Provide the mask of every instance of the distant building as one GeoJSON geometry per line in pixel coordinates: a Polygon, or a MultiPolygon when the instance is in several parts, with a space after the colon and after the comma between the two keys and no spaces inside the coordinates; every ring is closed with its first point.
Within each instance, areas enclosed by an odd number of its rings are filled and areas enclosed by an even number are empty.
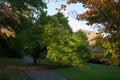
{"type": "Polygon", "coordinates": [[[105,47],[104,49],[101,45],[98,45],[94,47],[91,46],[94,45],[96,41],[95,40],[91,40],[97,36],[97,35],[95,31],[93,31],[83,30],[85,31],[88,38],[89,44],[91,47],[92,52],[95,53],[103,53],[105,51],[105,47]]]}
{"type": "Polygon", "coordinates": [[[91,45],[95,44],[95,41],[91,40],[95,37],[96,37],[96,32],[95,31],[83,30],[85,31],[88,38],[89,44],[91,45]]]}

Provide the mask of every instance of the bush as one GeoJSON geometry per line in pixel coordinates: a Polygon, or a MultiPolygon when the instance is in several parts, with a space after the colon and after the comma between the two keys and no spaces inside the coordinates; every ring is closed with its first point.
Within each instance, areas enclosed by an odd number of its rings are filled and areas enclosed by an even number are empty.
{"type": "Polygon", "coordinates": [[[103,54],[97,53],[91,53],[88,61],[89,63],[93,63],[104,64],[117,66],[120,65],[120,60],[117,54],[116,56],[113,52],[111,56],[106,56],[108,55],[104,56],[103,54]]]}
{"type": "Polygon", "coordinates": [[[53,44],[48,47],[48,51],[47,56],[46,56],[48,60],[54,64],[59,65],[65,65],[72,64],[77,65],[81,64],[82,61],[80,57],[77,52],[72,52],[72,49],[69,49],[69,46],[67,50],[65,48],[67,47],[61,47],[61,45],[53,44]]]}

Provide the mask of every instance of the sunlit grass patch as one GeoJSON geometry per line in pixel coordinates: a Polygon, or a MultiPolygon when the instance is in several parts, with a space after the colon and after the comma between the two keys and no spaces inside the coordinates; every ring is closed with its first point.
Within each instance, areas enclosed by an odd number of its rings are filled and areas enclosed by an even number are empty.
{"type": "Polygon", "coordinates": [[[120,80],[120,75],[119,77],[120,71],[120,67],[110,66],[103,65],[93,64],[85,64],[87,65],[84,65],[88,67],[73,68],[58,69],[56,71],[65,77],[69,80],[120,80]]]}

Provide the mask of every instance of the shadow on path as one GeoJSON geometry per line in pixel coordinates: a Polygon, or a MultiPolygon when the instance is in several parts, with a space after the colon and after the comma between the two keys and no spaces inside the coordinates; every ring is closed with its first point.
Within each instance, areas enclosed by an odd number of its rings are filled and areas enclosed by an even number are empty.
{"type": "Polygon", "coordinates": [[[27,76],[27,80],[68,80],[66,79],[62,76],[58,74],[57,73],[50,70],[26,70],[24,71],[27,76]]]}

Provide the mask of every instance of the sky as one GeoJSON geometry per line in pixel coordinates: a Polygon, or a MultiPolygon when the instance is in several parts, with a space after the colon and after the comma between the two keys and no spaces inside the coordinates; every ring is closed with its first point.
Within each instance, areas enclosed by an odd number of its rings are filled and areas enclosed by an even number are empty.
{"type": "MultiPolygon", "coordinates": [[[[84,13],[87,9],[84,8],[81,3],[76,3],[78,4],[73,4],[67,5],[67,7],[65,11],[63,10],[59,11],[62,12],[67,18],[68,16],[69,24],[73,30],[75,32],[79,30],[79,29],[88,30],[94,31],[94,29],[90,26],[86,25],[87,21],[80,21],[76,20],[76,14],[80,14],[84,13]]],[[[56,8],[60,8],[61,6],[61,4],[66,4],[66,2],[64,1],[55,2],[54,0],[49,0],[49,4],[47,1],[48,0],[46,0],[48,9],[47,8],[48,14],[49,15],[53,15],[57,13],[58,11],[57,12],[56,8]]]]}

